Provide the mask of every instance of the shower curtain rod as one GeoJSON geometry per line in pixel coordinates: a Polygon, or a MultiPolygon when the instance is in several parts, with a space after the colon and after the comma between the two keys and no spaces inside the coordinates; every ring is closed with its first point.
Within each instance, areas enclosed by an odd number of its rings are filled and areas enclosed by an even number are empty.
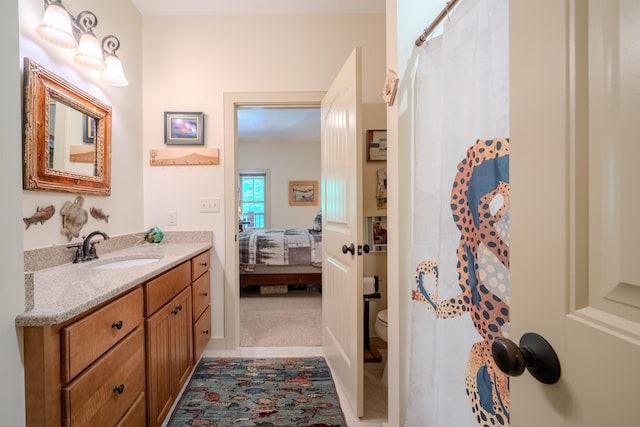
{"type": "Polygon", "coordinates": [[[449,0],[446,4],[442,11],[439,14],[432,22],[415,41],[415,46],[421,46],[425,42],[427,38],[431,33],[449,13],[449,12],[455,5],[459,0],[449,0]]]}

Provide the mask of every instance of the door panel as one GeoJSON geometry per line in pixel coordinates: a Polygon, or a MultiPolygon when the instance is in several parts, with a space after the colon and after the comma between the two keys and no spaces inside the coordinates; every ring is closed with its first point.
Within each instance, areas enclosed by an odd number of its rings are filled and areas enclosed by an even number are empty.
{"type": "Polygon", "coordinates": [[[363,239],[361,182],[362,158],[362,135],[360,124],[361,91],[360,84],[361,69],[360,62],[360,49],[356,48],[330,87],[321,104],[322,116],[322,199],[323,221],[323,345],[330,365],[337,381],[341,384],[354,411],[360,417],[363,413],[363,341],[362,256],[342,252],[343,245],[360,245],[363,239]]]}
{"type": "Polygon", "coordinates": [[[511,43],[512,235],[511,255],[512,309],[511,338],[516,342],[525,331],[539,332],[553,345],[558,354],[562,369],[561,381],[551,386],[539,384],[529,375],[511,379],[512,426],[592,426],[637,424],[636,388],[640,380],[640,284],[639,249],[634,245],[640,236],[640,226],[636,219],[640,201],[637,185],[640,175],[636,160],[640,154],[636,140],[640,130],[637,113],[640,109],[640,52],[637,41],[640,37],[640,3],[633,0],[591,0],[587,2],[546,0],[538,2],[510,2],[511,43]],[[533,39],[530,35],[542,21],[546,29],[533,39]]]}

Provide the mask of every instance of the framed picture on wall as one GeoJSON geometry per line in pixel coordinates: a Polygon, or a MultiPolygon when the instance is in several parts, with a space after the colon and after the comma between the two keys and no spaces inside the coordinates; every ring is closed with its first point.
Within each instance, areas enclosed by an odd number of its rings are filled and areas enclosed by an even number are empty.
{"type": "Polygon", "coordinates": [[[366,141],[367,161],[387,161],[387,130],[367,130],[366,141]]]}
{"type": "Polygon", "coordinates": [[[82,138],[84,143],[89,143],[93,144],[95,140],[96,132],[96,119],[88,115],[84,114],[82,116],[82,138]]]}
{"type": "Polygon", "coordinates": [[[368,216],[366,219],[366,224],[367,240],[372,252],[387,252],[387,216],[368,216]]]}
{"type": "Polygon", "coordinates": [[[204,113],[200,112],[164,112],[164,128],[165,144],[170,145],[204,145],[204,113]]]}
{"type": "Polygon", "coordinates": [[[318,190],[318,181],[289,181],[289,206],[311,206],[318,205],[318,199],[319,195],[318,190]]]}

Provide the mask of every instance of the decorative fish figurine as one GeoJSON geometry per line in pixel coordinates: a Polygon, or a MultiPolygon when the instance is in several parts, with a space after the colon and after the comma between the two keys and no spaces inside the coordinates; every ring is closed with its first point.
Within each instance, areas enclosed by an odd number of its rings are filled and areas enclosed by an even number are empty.
{"type": "Polygon", "coordinates": [[[52,217],[55,212],[55,209],[53,205],[51,205],[44,208],[37,207],[37,210],[35,214],[29,218],[22,218],[26,226],[24,230],[29,229],[30,225],[39,223],[42,224],[46,221],[52,217]]]}
{"type": "Polygon", "coordinates": [[[91,216],[97,220],[104,220],[107,224],[110,215],[105,214],[101,208],[92,207],[91,206],[90,211],[91,216]]]}

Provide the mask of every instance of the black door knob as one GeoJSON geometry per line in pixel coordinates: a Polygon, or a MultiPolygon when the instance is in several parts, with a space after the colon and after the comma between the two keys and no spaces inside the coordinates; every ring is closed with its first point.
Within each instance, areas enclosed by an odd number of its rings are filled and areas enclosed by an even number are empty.
{"type": "Polygon", "coordinates": [[[546,384],[555,384],[559,379],[561,374],[560,363],[556,354],[551,345],[541,336],[535,333],[525,333],[521,339],[519,345],[506,338],[499,337],[495,339],[492,345],[492,355],[497,366],[505,373],[510,376],[518,376],[522,374],[526,368],[531,374],[535,378],[539,381],[546,384]]]}
{"type": "Polygon", "coordinates": [[[347,252],[350,252],[353,256],[355,253],[355,246],[352,242],[349,246],[345,245],[342,246],[342,252],[343,254],[347,254],[347,252]]]}

